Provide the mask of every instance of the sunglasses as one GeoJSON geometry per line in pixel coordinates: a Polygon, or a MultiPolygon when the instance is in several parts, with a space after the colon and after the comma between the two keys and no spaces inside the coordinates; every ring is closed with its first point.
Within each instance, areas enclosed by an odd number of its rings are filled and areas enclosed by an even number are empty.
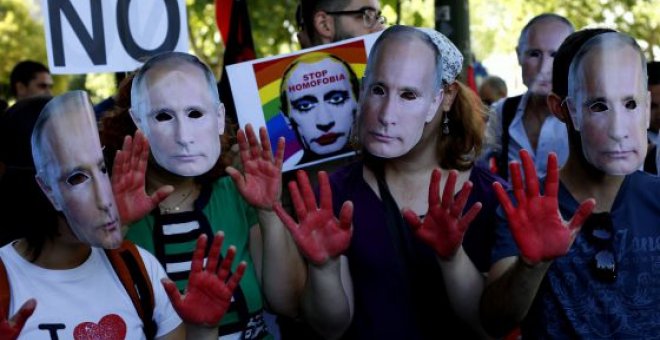
{"type": "Polygon", "coordinates": [[[593,213],[585,222],[583,228],[587,241],[597,250],[594,257],[590,262],[590,266],[596,278],[604,282],[615,282],[617,275],[617,267],[614,250],[614,230],[611,215],[606,212],[604,213],[593,213]]]}

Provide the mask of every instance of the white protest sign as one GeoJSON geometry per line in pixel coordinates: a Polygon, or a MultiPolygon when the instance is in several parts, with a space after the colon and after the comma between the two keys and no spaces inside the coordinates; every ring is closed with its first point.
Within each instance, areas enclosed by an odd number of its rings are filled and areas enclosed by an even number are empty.
{"type": "Polygon", "coordinates": [[[125,0],[43,0],[43,11],[50,72],[57,74],[71,74],[105,72],[123,72],[132,71],[139,67],[147,57],[161,52],[172,51],[188,52],[188,38],[185,0],[141,0],[137,1],[125,0]]]}
{"type": "Polygon", "coordinates": [[[291,53],[226,66],[226,70],[230,84],[240,126],[250,124],[258,128],[264,125],[268,130],[272,145],[277,145],[277,138],[284,137],[286,143],[284,157],[283,172],[300,168],[355,154],[348,142],[356,113],[359,82],[366,66],[368,55],[380,32],[367,35],[330,44],[318,46],[291,53]],[[295,111],[307,117],[291,118],[295,111]],[[352,113],[346,111],[350,105],[352,113]],[[325,117],[316,119],[320,114],[325,117]],[[310,122],[316,120],[316,125],[310,122]],[[285,98],[286,103],[281,102],[285,98]]]}

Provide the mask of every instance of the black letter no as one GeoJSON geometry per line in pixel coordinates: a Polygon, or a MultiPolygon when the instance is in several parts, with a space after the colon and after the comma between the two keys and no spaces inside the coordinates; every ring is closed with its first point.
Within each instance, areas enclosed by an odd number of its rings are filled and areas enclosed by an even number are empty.
{"type": "Polygon", "coordinates": [[[53,54],[53,61],[55,66],[65,66],[64,49],[63,44],[61,14],[67,18],[72,28],[94,65],[106,65],[106,55],[101,0],[90,0],[91,17],[93,36],[92,38],[84,26],[80,17],[69,0],[48,0],[48,8],[53,54]]]}
{"type": "Polygon", "coordinates": [[[136,60],[141,61],[152,55],[162,52],[173,51],[179,39],[180,21],[180,15],[177,0],[163,0],[166,7],[168,23],[166,36],[162,44],[154,49],[150,50],[145,49],[138,45],[133,38],[129,24],[129,7],[131,0],[118,0],[117,7],[117,26],[120,40],[126,51],[130,56],[136,60]]]}

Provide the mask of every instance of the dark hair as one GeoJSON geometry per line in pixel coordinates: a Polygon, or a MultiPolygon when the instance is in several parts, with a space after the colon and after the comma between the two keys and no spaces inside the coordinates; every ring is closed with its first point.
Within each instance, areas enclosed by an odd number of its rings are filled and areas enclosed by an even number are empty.
{"type": "Polygon", "coordinates": [[[648,85],[650,86],[655,85],[659,85],[660,83],[660,62],[658,61],[647,62],[648,85]]]}
{"type": "Polygon", "coordinates": [[[301,0],[300,5],[300,17],[296,16],[297,21],[300,20],[297,24],[306,31],[311,41],[318,43],[318,37],[314,25],[314,16],[317,12],[322,11],[328,12],[344,10],[351,0],[301,0]]]}
{"type": "Polygon", "coordinates": [[[575,32],[568,36],[562,43],[557,51],[553,62],[552,87],[552,92],[562,98],[566,98],[568,91],[568,84],[569,68],[573,59],[580,49],[580,47],[593,37],[604,33],[615,32],[615,30],[604,28],[597,28],[593,29],[586,29],[575,32]]]}
{"type": "Polygon", "coordinates": [[[519,37],[517,49],[519,54],[523,54],[520,52],[524,52],[524,49],[520,50],[522,46],[527,43],[527,35],[530,28],[536,24],[548,20],[554,20],[566,24],[570,29],[572,33],[575,29],[572,23],[566,18],[560,15],[553,13],[543,13],[536,16],[529,20],[522,30],[519,37]]]}
{"type": "Polygon", "coordinates": [[[288,76],[295,68],[295,67],[301,63],[315,63],[325,59],[332,59],[342,64],[346,70],[347,70],[351,87],[352,93],[356,102],[359,100],[360,84],[356,74],[349,64],[344,60],[335,55],[323,52],[317,53],[319,52],[311,54],[305,54],[297,58],[289,64],[283,73],[280,89],[280,109],[283,114],[288,117],[290,110],[288,97],[286,91],[287,86],[286,81],[288,76]],[[320,59],[317,61],[317,57],[320,59]]]}
{"type": "Polygon", "coordinates": [[[3,245],[15,239],[26,238],[32,261],[38,258],[45,242],[58,236],[58,225],[57,218],[58,214],[38,185],[35,179],[36,172],[32,158],[31,143],[32,130],[40,113],[52,97],[48,96],[38,96],[21,100],[8,109],[2,120],[3,131],[0,135],[0,145],[7,149],[4,159],[8,169],[0,181],[0,216],[2,216],[2,231],[0,235],[0,244],[3,245]]]}
{"type": "Polygon", "coordinates": [[[492,75],[484,79],[481,85],[482,86],[489,86],[494,90],[496,91],[498,95],[505,97],[507,94],[507,90],[508,92],[507,86],[504,80],[498,76],[492,75]]]}
{"type": "Polygon", "coordinates": [[[11,72],[10,77],[10,90],[12,95],[16,97],[17,93],[16,86],[19,82],[25,85],[29,84],[31,80],[35,79],[37,74],[44,72],[50,73],[49,72],[48,68],[44,65],[38,62],[30,60],[25,60],[15,65],[11,72]]]}

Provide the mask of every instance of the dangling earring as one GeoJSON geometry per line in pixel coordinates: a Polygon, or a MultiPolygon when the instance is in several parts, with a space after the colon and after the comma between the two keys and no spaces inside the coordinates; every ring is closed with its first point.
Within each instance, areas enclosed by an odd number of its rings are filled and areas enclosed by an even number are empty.
{"type": "Polygon", "coordinates": [[[448,115],[445,115],[445,116],[441,125],[442,127],[442,134],[444,135],[448,135],[450,131],[449,130],[449,120],[448,115]]]}

